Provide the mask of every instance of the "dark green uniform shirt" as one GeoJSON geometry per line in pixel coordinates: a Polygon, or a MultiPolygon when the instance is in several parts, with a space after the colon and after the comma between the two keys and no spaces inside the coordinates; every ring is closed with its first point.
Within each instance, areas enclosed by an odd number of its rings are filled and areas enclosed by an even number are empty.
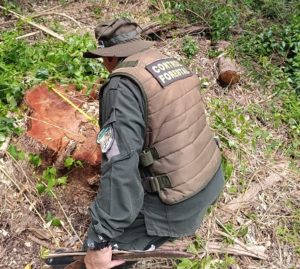
{"type": "Polygon", "coordinates": [[[101,127],[113,127],[114,140],[110,150],[103,155],[101,170],[102,175],[100,188],[97,197],[90,207],[92,221],[89,236],[101,235],[105,238],[112,239],[121,235],[127,227],[133,223],[139,214],[143,213],[147,233],[152,236],[178,237],[193,234],[199,226],[208,207],[217,199],[224,185],[224,179],[220,168],[206,188],[191,198],[177,204],[169,205],[162,203],[157,194],[144,193],[139,172],[139,155],[142,151],[145,131],[145,120],[144,101],[137,84],[125,77],[113,77],[102,91],[102,97],[100,103],[101,127]]]}

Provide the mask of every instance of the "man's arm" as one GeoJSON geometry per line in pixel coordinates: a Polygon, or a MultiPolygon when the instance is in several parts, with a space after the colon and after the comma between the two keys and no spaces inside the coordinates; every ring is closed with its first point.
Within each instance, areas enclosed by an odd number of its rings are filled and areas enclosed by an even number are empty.
{"type": "Polygon", "coordinates": [[[101,131],[105,128],[108,133],[104,133],[103,138],[106,134],[105,146],[101,146],[107,151],[103,155],[101,168],[102,172],[101,187],[95,200],[91,205],[90,209],[91,217],[91,225],[87,236],[97,241],[98,236],[102,236],[105,240],[109,240],[122,234],[125,228],[129,226],[135,219],[143,206],[144,193],[140,178],[138,166],[139,160],[139,155],[142,150],[145,130],[144,105],[141,93],[136,84],[126,78],[115,77],[111,79],[110,83],[105,88],[101,103],[101,131]]]}

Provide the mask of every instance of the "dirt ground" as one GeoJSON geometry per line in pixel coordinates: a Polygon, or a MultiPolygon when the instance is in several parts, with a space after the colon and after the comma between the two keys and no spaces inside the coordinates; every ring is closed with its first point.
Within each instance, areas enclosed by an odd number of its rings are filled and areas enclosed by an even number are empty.
{"type": "MultiPolygon", "coordinates": [[[[60,247],[75,249],[80,249],[89,221],[87,210],[90,203],[97,193],[98,184],[89,184],[85,179],[89,173],[93,173],[99,168],[74,168],[68,175],[69,181],[67,185],[57,189],[54,197],[38,196],[35,191],[35,184],[41,170],[36,171],[24,161],[14,161],[8,154],[4,154],[0,160],[0,268],[24,268],[29,265],[33,268],[48,268],[40,258],[45,249],[53,250],[60,247]],[[63,222],[63,227],[57,228],[50,227],[43,218],[47,211],[54,212],[63,222]]],[[[288,198],[294,200],[298,207],[300,203],[299,197],[300,189],[298,182],[299,177],[288,169],[288,160],[281,156],[274,156],[272,163],[260,158],[260,150],[264,145],[259,145],[256,156],[249,154],[244,157],[248,163],[249,174],[246,180],[247,187],[245,193],[229,193],[226,185],[224,193],[197,233],[201,236],[204,242],[217,244],[217,251],[212,245],[207,244],[201,252],[198,258],[203,258],[211,253],[216,260],[225,258],[223,248],[224,234],[222,234],[222,225],[229,220],[247,228],[248,232],[244,243],[240,243],[233,239],[234,243],[243,247],[251,245],[252,249],[246,248],[247,256],[235,251],[236,264],[230,268],[300,268],[300,259],[291,246],[287,243],[280,241],[275,232],[280,217],[285,216],[289,219],[288,209],[282,206],[282,202],[288,198]],[[255,212],[255,218],[248,217],[255,212]]],[[[159,15],[159,11],[151,7],[151,1],[49,1],[30,1],[20,0],[24,7],[23,14],[27,15],[51,12],[63,13],[74,18],[81,27],[66,17],[51,15],[44,16],[45,20],[57,19],[68,31],[80,33],[88,32],[92,34],[97,22],[124,15],[129,16],[137,21],[142,25],[147,25],[159,15]]],[[[207,82],[206,88],[203,93],[206,101],[215,98],[224,98],[229,99],[238,104],[246,105],[255,100],[264,98],[256,85],[248,81],[246,76],[242,76],[241,82],[229,90],[224,90],[216,81],[215,60],[208,57],[210,42],[201,36],[195,36],[200,48],[196,58],[189,62],[190,67],[198,74],[200,78],[205,77],[207,82]],[[247,90],[245,86],[251,87],[251,91],[247,90]]],[[[180,52],[181,40],[177,39],[166,39],[158,42],[157,46],[168,55],[183,58],[180,52]]],[[[136,268],[172,268],[172,261],[152,261],[139,263],[136,268]]],[[[0,28],[14,27],[16,20],[12,17],[0,18],[0,28]]],[[[239,157],[232,152],[225,150],[224,154],[238,166],[240,162],[239,157]]],[[[25,146],[21,137],[12,141],[18,145],[25,146]]],[[[232,182],[238,182],[239,174],[234,172],[232,182]]],[[[242,150],[247,153],[247,145],[241,145],[242,150]]],[[[281,135],[274,133],[274,138],[281,135]]],[[[44,38],[41,34],[38,38],[44,38]]]]}

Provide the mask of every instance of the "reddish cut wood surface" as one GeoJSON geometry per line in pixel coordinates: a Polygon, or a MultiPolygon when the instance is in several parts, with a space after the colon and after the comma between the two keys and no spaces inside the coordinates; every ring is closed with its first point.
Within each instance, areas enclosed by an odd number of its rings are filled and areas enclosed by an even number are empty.
{"type": "MultiPolygon", "coordinates": [[[[101,161],[101,152],[100,148],[96,143],[96,138],[99,128],[91,123],[79,112],[53,91],[49,89],[46,85],[40,85],[35,87],[26,93],[25,98],[26,103],[30,107],[32,112],[29,117],[27,135],[31,137],[56,152],[60,152],[68,145],[69,141],[74,140],[76,143],[76,147],[72,155],[74,159],[84,161],[92,165],[98,165],[101,161]]],[[[79,107],[82,106],[85,101],[81,93],[76,91],[73,85],[66,86],[68,87],[55,86],[55,89],[59,91],[76,105],[79,107]]]]}

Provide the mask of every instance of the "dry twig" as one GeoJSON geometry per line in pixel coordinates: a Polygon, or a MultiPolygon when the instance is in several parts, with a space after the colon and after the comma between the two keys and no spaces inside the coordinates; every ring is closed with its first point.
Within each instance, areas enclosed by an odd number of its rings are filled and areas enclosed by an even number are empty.
{"type": "Polygon", "coordinates": [[[233,214],[238,210],[245,207],[251,203],[252,203],[254,198],[256,197],[258,193],[272,186],[283,179],[285,175],[279,175],[276,173],[271,173],[267,178],[262,181],[258,183],[253,184],[245,193],[226,204],[220,207],[220,208],[225,214],[222,219],[224,222],[228,221],[233,214]]]}
{"type": "Polygon", "coordinates": [[[77,21],[77,20],[70,16],[66,14],[57,12],[45,12],[35,15],[31,16],[31,18],[37,18],[43,16],[48,16],[55,15],[64,17],[69,19],[75,23],[79,28],[82,28],[80,22],[77,21]]]}
{"type": "Polygon", "coordinates": [[[0,158],[2,158],[6,152],[10,142],[11,138],[8,136],[2,144],[0,148],[0,158]]]}
{"type": "Polygon", "coordinates": [[[264,253],[265,247],[261,246],[247,246],[247,250],[239,245],[226,245],[221,243],[213,242],[208,242],[205,247],[205,251],[208,253],[219,253],[223,254],[225,253],[238,256],[247,256],[264,260],[268,258],[268,256],[264,253]]]}
{"type": "Polygon", "coordinates": [[[36,35],[42,32],[40,31],[36,31],[34,32],[28,33],[24,35],[16,37],[15,39],[17,40],[29,37],[36,35]]]}
{"type": "Polygon", "coordinates": [[[206,20],[199,14],[187,8],[185,10],[191,13],[202,20],[210,29],[211,27],[207,20],[206,20]]]}
{"type": "Polygon", "coordinates": [[[26,17],[19,14],[0,5],[0,9],[4,10],[12,14],[17,18],[25,22],[34,27],[39,29],[48,34],[56,38],[61,41],[66,42],[63,36],[58,34],[50,29],[44,26],[31,21],[27,18],[26,17]]]}
{"type": "Polygon", "coordinates": [[[38,244],[39,245],[44,247],[48,249],[51,249],[51,247],[48,243],[44,241],[39,239],[32,235],[30,235],[29,234],[28,239],[38,244]]]}
{"type": "MultiPolygon", "coordinates": [[[[55,193],[52,190],[51,192],[52,196],[55,198],[65,217],[71,229],[81,243],[83,243],[79,236],[75,230],[63,207],[55,193]]],[[[15,159],[8,153],[8,154],[17,164],[19,168],[20,169],[27,180],[28,181],[33,184],[23,169],[15,159]]],[[[18,190],[23,194],[27,191],[27,188],[23,186],[22,187],[22,188],[18,186],[18,190]]],[[[63,227],[64,229],[68,234],[70,236],[72,235],[70,231],[64,226],[63,227]]],[[[46,224],[46,223],[42,217],[44,224],[46,224]]],[[[34,206],[33,203],[30,203],[30,204],[34,206]]],[[[15,185],[17,186],[16,182],[15,185]]],[[[1,170],[1,166],[0,168],[1,170]]],[[[15,182],[14,180],[13,182],[15,182]]]]}
{"type": "MultiPolygon", "coordinates": [[[[26,194],[27,193],[23,193],[23,195],[25,199],[30,205],[31,207],[35,212],[41,220],[43,223],[46,228],[47,226],[45,220],[43,218],[35,206],[35,205],[29,198],[26,194]]],[[[24,187],[23,185],[22,188],[16,182],[4,169],[4,168],[0,166],[0,170],[13,184],[17,189],[20,193],[24,187]]],[[[56,238],[50,229],[48,227],[48,230],[53,238],[56,245],[59,246],[59,245],[56,238]]]]}
{"type": "MultiPolygon", "coordinates": [[[[78,234],[74,228],[71,221],[68,216],[59,200],[55,193],[52,190],[51,193],[56,200],[59,205],[59,206],[61,209],[65,218],[67,221],[72,231],[78,239],[81,244],[83,244],[83,243],[78,234]]],[[[65,229],[67,233],[71,236],[71,233],[66,229],[65,229]]]]}

